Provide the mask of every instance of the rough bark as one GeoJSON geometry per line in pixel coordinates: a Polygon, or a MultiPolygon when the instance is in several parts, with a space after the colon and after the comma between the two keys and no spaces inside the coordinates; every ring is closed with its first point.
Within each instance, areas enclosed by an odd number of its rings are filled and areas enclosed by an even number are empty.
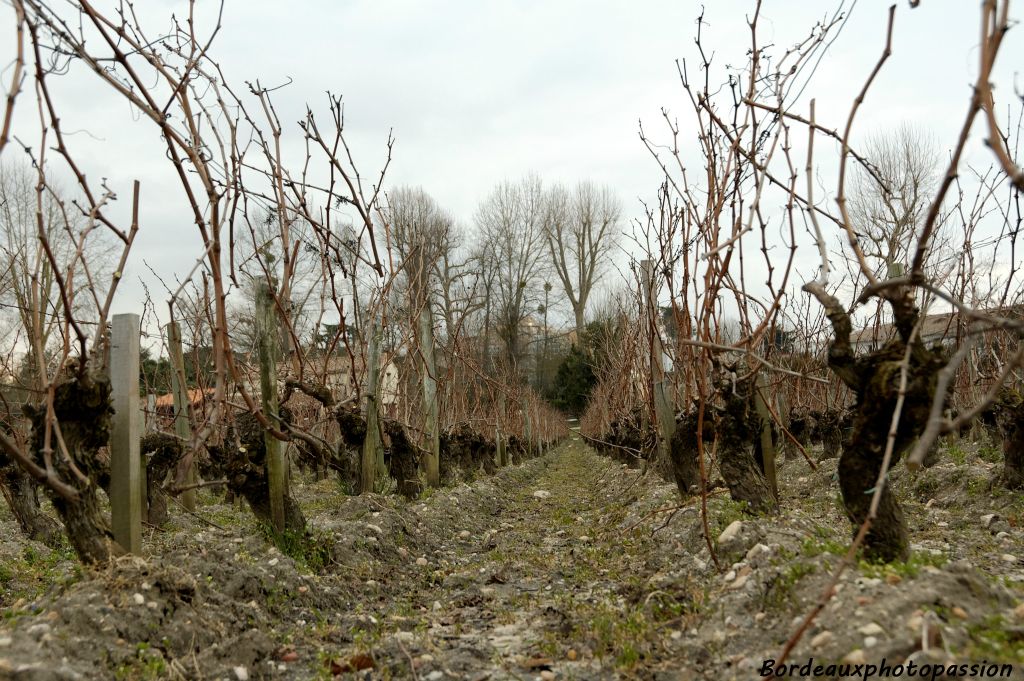
{"type": "MultiPolygon", "coordinates": [[[[890,467],[894,465],[924,429],[935,393],[937,372],[943,364],[941,349],[928,349],[913,332],[919,315],[909,291],[890,292],[885,298],[891,306],[897,335],[880,349],[865,356],[855,356],[850,341],[852,326],[849,316],[837,300],[814,283],[804,287],[821,302],[836,334],[829,348],[829,367],[856,395],[856,402],[853,408],[851,430],[844,442],[838,468],[839,481],[845,508],[854,536],[867,518],[883,462],[894,412],[898,402],[902,374],[906,372],[906,386],[902,411],[894,439],[890,467]]],[[[902,511],[890,485],[886,484],[881,494],[876,516],[869,527],[863,546],[864,556],[871,560],[890,561],[909,557],[908,533],[902,511]]]]}
{"type": "Polygon", "coordinates": [[[52,548],[59,546],[61,535],[59,524],[51,517],[44,513],[40,507],[37,494],[37,484],[17,464],[0,452],[0,489],[23,533],[30,539],[41,542],[52,548]]]}
{"type": "Polygon", "coordinates": [[[734,501],[745,502],[749,511],[753,513],[775,513],[778,509],[778,503],[765,476],[765,464],[761,450],[760,438],[763,422],[754,405],[754,376],[721,390],[719,394],[725,395],[725,407],[716,414],[714,427],[718,437],[718,458],[720,471],[734,501]]]}
{"type": "Polygon", "coordinates": [[[400,424],[392,420],[385,420],[384,429],[391,444],[385,451],[385,460],[390,476],[395,479],[399,493],[408,498],[415,498],[422,490],[422,485],[419,473],[420,453],[411,441],[400,424]]]}
{"type": "Polygon", "coordinates": [[[1011,490],[1024,490],[1024,396],[1006,387],[991,408],[1002,443],[1002,449],[1004,460],[1002,469],[996,479],[998,483],[1011,490]]]}
{"type": "Polygon", "coordinates": [[[167,498],[163,486],[168,474],[177,464],[183,455],[184,449],[177,437],[161,433],[152,433],[143,437],[140,443],[140,452],[144,455],[148,455],[147,476],[148,523],[158,527],[162,526],[167,520],[167,498]]]}
{"type": "MultiPolygon", "coordinates": [[[[210,447],[211,453],[220,464],[229,489],[236,495],[246,499],[255,516],[266,525],[272,526],[272,521],[266,465],[266,451],[263,427],[252,413],[245,412],[236,415],[223,447],[215,449],[210,447]]],[[[305,519],[300,507],[288,491],[285,495],[285,532],[305,534],[305,519]]],[[[280,417],[287,422],[289,418],[287,410],[282,408],[280,417]]]]}
{"type": "MultiPolygon", "coordinates": [[[[682,497],[686,499],[699,490],[701,481],[700,476],[699,454],[696,441],[697,433],[697,415],[691,412],[679,416],[669,449],[672,466],[672,476],[682,497]]],[[[710,423],[705,423],[705,436],[710,429],[710,423]]]]}
{"type": "MultiPolygon", "coordinates": [[[[84,373],[65,379],[54,388],[53,410],[64,442],[75,468],[84,476],[84,481],[72,468],[71,463],[60,451],[55,433],[51,427],[52,465],[59,478],[76,489],[73,499],[48,489],[53,505],[65,527],[70,542],[82,563],[93,564],[107,561],[113,552],[121,552],[113,540],[108,521],[101,509],[98,496],[100,474],[108,469],[98,456],[99,450],[108,444],[112,411],[111,390],[108,380],[84,373]]],[[[47,410],[44,404],[24,409],[32,424],[33,453],[39,465],[45,465],[43,459],[44,437],[47,419],[47,410]]]]}

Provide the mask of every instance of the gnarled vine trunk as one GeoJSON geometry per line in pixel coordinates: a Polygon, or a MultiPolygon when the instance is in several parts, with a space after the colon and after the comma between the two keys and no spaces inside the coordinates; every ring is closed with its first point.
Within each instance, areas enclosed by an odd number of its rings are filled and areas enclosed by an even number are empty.
{"type": "Polygon", "coordinates": [[[177,464],[183,456],[184,448],[176,436],[162,433],[151,433],[141,438],[140,449],[141,454],[148,455],[147,478],[148,523],[157,527],[163,526],[167,519],[167,498],[162,486],[169,473],[177,464]]]}
{"type": "Polygon", "coordinates": [[[0,452],[0,489],[23,533],[30,539],[41,542],[51,547],[59,546],[61,533],[58,523],[51,517],[45,514],[40,507],[37,494],[37,484],[18,465],[4,454],[0,452]]]}
{"type": "Polygon", "coordinates": [[[1002,441],[1003,467],[996,480],[1010,490],[1024,490],[1024,395],[1006,387],[991,408],[994,415],[997,428],[1002,441]]]}
{"type": "MultiPolygon", "coordinates": [[[[108,444],[112,409],[110,384],[106,379],[83,372],[65,379],[54,388],[53,410],[57,422],[50,427],[50,441],[52,466],[58,477],[76,491],[74,495],[64,496],[48,488],[52,502],[66,530],[68,538],[80,560],[88,564],[106,562],[113,551],[121,552],[113,539],[108,520],[101,510],[99,495],[99,477],[109,466],[98,457],[99,450],[108,444]],[[71,460],[64,456],[59,445],[55,425],[59,426],[61,437],[71,460]]],[[[24,408],[32,423],[33,454],[39,466],[44,466],[44,451],[47,422],[47,407],[43,404],[24,408]]]]}
{"type": "MultiPolygon", "coordinates": [[[[849,315],[837,300],[812,283],[804,288],[813,293],[823,305],[836,334],[829,348],[829,367],[856,395],[850,433],[844,441],[838,467],[839,482],[845,509],[855,535],[868,517],[881,470],[904,375],[906,380],[903,405],[893,443],[890,468],[924,430],[936,388],[937,373],[943,364],[941,349],[928,349],[914,332],[919,316],[909,292],[899,291],[888,295],[897,334],[880,349],[864,356],[855,356],[850,341],[852,326],[849,315]]],[[[876,515],[871,522],[863,544],[864,556],[874,560],[889,561],[909,558],[909,539],[903,512],[889,484],[883,484],[876,515]]]]}
{"type": "MultiPolygon", "coordinates": [[[[218,448],[208,446],[212,458],[218,463],[227,481],[227,486],[235,495],[246,499],[256,517],[268,526],[273,526],[271,512],[268,480],[266,466],[266,450],[263,427],[253,413],[243,412],[236,415],[223,446],[218,448]]],[[[284,528],[287,533],[304,534],[306,527],[305,519],[300,507],[287,488],[284,498],[285,521],[284,528]]],[[[289,416],[283,407],[281,413],[282,420],[289,421],[289,416]]]]}

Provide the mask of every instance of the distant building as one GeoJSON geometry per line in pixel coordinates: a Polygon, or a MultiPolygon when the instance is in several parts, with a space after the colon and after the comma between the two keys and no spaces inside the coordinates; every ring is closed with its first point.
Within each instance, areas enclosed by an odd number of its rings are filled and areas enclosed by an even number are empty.
{"type": "MultiPolygon", "coordinates": [[[[921,340],[928,346],[941,345],[948,348],[956,347],[959,339],[976,333],[979,328],[984,328],[980,321],[964,315],[957,311],[927,315],[923,318],[919,332],[921,340]]],[[[856,354],[867,354],[880,348],[895,336],[895,329],[891,322],[861,329],[851,334],[851,344],[856,354]]],[[[1014,319],[1024,319],[1024,305],[1016,305],[977,311],[983,314],[1014,319]]],[[[990,336],[989,341],[998,343],[998,331],[987,330],[984,335],[990,336]]]]}

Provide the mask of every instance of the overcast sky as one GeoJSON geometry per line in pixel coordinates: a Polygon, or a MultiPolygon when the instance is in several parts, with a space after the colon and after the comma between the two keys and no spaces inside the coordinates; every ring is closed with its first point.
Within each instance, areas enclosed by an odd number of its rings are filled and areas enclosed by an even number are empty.
{"type": "MultiPolygon", "coordinates": [[[[235,83],[259,78],[263,85],[292,84],[275,95],[282,121],[290,127],[302,116],[306,101],[326,116],[325,90],[345,95],[348,134],[361,170],[370,176],[378,173],[389,129],[397,138],[387,184],[421,185],[461,222],[471,226],[475,206],[497,182],[533,171],[549,182],[597,181],[615,187],[630,217],[641,216],[639,199],[652,199],[661,180],[658,169],[637,137],[639,120],[655,138],[662,132],[661,107],[685,117],[688,105],[678,82],[675,59],[695,59],[693,39],[701,3],[691,1],[527,0],[484,2],[477,0],[333,0],[293,2],[227,0],[223,30],[210,53],[235,83]]],[[[92,75],[79,68],[56,87],[65,128],[72,131],[77,153],[92,177],[108,177],[128,198],[131,179],[142,180],[142,229],[115,312],[139,311],[142,281],[148,282],[162,316],[166,297],[143,262],[168,281],[188,271],[199,253],[199,240],[153,124],[139,118],[92,75]]],[[[857,127],[858,138],[911,120],[934,133],[943,152],[949,149],[962,122],[976,70],[980,1],[925,0],[913,11],[905,0],[898,4],[893,55],[872,90],[857,127]]],[[[850,20],[827,53],[801,104],[816,96],[819,120],[838,128],[883,45],[888,2],[846,0],[850,20]]],[[[705,44],[714,50],[716,65],[743,65],[750,40],[746,20],[755,2],[728,0],[705,3],[705,44]]],[[[764,1],[761,40],[785,47],[806,36],[811,25],[836,9],[833,2],[764,1]]],[[[1021,27],[1012,30],[998,64],[996,81],[1012,86],[1024,61],[1021,27]]],[[[146,2],[142,15],[154,35],[185,2],[146,2]]],[[[25,96],[15,122],[16,132],[35,103],[25,96]]],[[[977,142],[968,158],[987,166],[991,161],[977,142]]],[[[1012,105],[1014,97],[1004,89],[1002,102],[1012,105]]],[[[697,156],[685,160],[700,167],[697,156]]]]}

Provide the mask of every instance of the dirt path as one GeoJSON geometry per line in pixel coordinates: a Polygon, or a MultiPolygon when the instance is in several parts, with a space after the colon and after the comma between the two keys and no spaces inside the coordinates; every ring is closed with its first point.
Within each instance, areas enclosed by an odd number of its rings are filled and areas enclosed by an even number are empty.
{"type": "MultiPolygon", "coordinates": [[[[434,555],[418,557],[421,577],[388,594],[381,607],[372,609],[373,618],[385,624],[372,642],[376,677],[386,670],[397,678],[409,677],[410,661],[420,679],[622,678],[638,674],[651,679],[656,668],[666,670],[656,678],[680,678],[659,652],[681,623],[691,595],[652,591],[645,583],[653,570],[646,559],[648,538],[619,530],[626,514],[629,480],[637,478],[638,471],[626,471],[574,440],[544,458],[524,466],[520,475],[505,477],[500,502],[493,507],[490,517],[465,517],[465,529],[453,528],[449,544],[434,555]]],[[[361,639],[346,652],[351,658],[370,642],[361,639]]]]}
{"type": "MultiPolygon", "coordinates": [[[[10,541],[0,543],[0,679],[233,681],[367,679],[459,680],[544,679],[743,680],[756,678],[763,662],[774,657],[820,596],[849,541],[849,525],[835,501],[835,458],[821,462],[813,472],[800,457],[781,468],[782,514],[763,518],[748,517],[720,485],[709,492],[709,524],[721,570],[712,566],[695,501],[674,513],[656,512],[680,503],[674,485],[598,455],[575,438],[550,453],[472,480],[452,483],[411,502],[392,494],[348,496],[335,480],[298,479],[295,488],[316,541],[276,548],[246,509],[235,508],[210,492],[201,494],[198,516],[176,514],[164,530],[146,535],[146,556],[126,556],[95,572],[79,569],[70,554],[10,541]]],[[[978,456],[954,453],[918,477],[894,475],[894,487],[904,501],[915,542],[911,561],[883,566],[858,563],[844,574],[831,600],[792,654],[795,662],[851,663],[938,660],[1012,663],[1019,679],[1024,656],[1024,497],[988,488],[992,465],[978,456]]],[[[14,521],[0,518],[0,533],[14,521]]]]}

